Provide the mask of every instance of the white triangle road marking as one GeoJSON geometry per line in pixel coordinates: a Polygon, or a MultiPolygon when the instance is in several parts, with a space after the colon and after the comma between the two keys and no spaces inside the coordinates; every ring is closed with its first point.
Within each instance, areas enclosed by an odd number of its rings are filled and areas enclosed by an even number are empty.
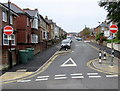
{"type": "Polygon", "coordinates": [[[70,58],[62,64],[61,67],[73,66],[77,66],[77,64],[72,60],[74,59],[70,58]],[[70,60],[72,63],[73,64],[67,64],[70,60]]]}

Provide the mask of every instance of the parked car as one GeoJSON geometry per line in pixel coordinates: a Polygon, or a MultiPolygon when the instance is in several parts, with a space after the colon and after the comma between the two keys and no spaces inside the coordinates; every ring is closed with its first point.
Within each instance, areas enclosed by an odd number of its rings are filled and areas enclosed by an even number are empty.
{"type": "Polygon", "coordinates": [[[71,44],[72,42],[72,37],[71,36],[67,36],[67,38],[70,42],[71,44]]]}
{"type": "Polygon", "coordinates": [[[77,37],[76,40],[81,41],[82,41],[82,38],[77,37]]]}
{"type": "Polygon", "coordinates": [[[65,40],[67,40],[71,43],[72,43],[72,39],[68,38],[65,40]]]}
{"type": "Polygon", "coordinates": [[[66,50],[71,48],[71,45],[69,40],[67,39],[66,39],[62,41],[61,44],[61,49],[64,49],[62,48],[66,49],[66,50]]]}

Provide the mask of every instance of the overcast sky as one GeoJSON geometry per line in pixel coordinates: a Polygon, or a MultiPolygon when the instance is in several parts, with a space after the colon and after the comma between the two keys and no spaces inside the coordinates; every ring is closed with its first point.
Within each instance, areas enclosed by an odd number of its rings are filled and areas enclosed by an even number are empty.
{"type": "MultiPolygon", "coordinates": [[[[22,8],[28,8],[33,9],[38,8],[39,12],[43,17],[48,16],[49,19],[53,19],[54,22],[57,22],[55,23],[66,31],[69,32],[78,32],[82,30],[85,26],[92,28],[96,27],[99,23],[97,22],[103,22],[106,18],[107,13],[104,9],[99,7],[98,4],[98,0],[10,0],[11,2],[16,4],[17,5],[22,8]]],[[[4,3],[8,1],[9,0],[0,0],[0,2],[4,3]]]]}

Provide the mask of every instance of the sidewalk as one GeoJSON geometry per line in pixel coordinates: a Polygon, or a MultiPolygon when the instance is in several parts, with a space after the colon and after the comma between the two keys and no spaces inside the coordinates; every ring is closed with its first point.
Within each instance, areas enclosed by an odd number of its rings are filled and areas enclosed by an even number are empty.
{"type": "Polygon", "coordinates": [[[114,58],[113,60],[113,64],[111,61],[111,57],[108,56],[106,60],[102,59],[102,63],[100,65],[99,60],[100,59],[95,60],[92,62],[92,66],[99,70],[101,71],[99,72],[103,72],[109,74],[119,74],[119,72],[120,68],[119,70],[120,66],[118,62],[120,62],[120,59],[114,58]],[[112,63],[113,65],[114,66],[111,65],[112,63]]]}
{"type": "MultiPolygon", "coordinates": [[[[115,57],[113,59],[113,63],[111,61],[111,56],[109,55],[107,55],[106,60],[102,59],[102,63],[100,65],[99,60],[99,59],[92,60],[90,63],[91,67],[92,68],[96,70],[104,73],[113,74],[120,74],[119,69],[120,71],[120,52],[115,50],[115,54],[114,52],[115,56],[114,54],[115,57]],[[113,64],[113,65],[112,67],[111,64],[113,64]]],[[[100,45],[97,44],[92,42],[88,42],[89,44],[99,49],[100,49],[104,50],[104,48],[106,52],[110,54],[111,54],[111,49],[107,47],[100,45]]]]}
{"type": "MultiPolygon", "coordinates": [[[[99,49],[100,49],[104,50],[104,48],[106,52],[110,54],[111,54],[111,49],[105,46],[97,44],[98,43],[91,42],[89,42],[87,43],[98,48],[99,49]]],[[[120,59],[120,52],[115,50],[114,51],[114,56],[120,59]]]]}
{"type": "Polygon", "coordinates": [[[52,46],[54,47],[49,48],[42,52],[34,56],[34,59],[30,61],[26,64],[20,64],[16,66],[15,66],[11,69],[10,69],[3,71],[2,70],[2,74],[0,78],[2,78],[3,82],[4,80],[8,80],[15,79],[27,76],[32,74],[36,71],[45,63],[46,63],[46,62],[54,53],[58,51],[60,47],[59,46],[61,45],[58,44],[56,45],[52,46]]]}

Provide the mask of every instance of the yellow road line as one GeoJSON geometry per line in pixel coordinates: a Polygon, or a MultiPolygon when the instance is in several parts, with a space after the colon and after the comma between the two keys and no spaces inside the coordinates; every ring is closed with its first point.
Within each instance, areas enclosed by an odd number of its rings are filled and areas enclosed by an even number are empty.
{"type": "MultiPolygon", "coordinates": [[[[24,80],[25,79],[31,78],[41,73],[44,71],[50,66],[50,65],[57,57],[64,54],[55,54],[53,58],[52,57],[49,60],[51,60],[50,62],[44,64],[43,67],[40,67],[39,71],[37,73],[34,74],[34,73],[31,75],[27,77],[23,77],[23,78],[16,79],[11,81],[3,82],[1,83],[0,84],[7,84],[8,83],[16,82],[17,80],[24,80]],[[51,59],[52,58],[52,59],[51,59]],[[44,67],[45,66],[45,67],[44,67]]],[[[67,52],[66,53],[68,53],[69,51],[67,52]]],[[[70,51],[71,52],[71,51],[70,51]]],[[[64,53],[65,53],[65,52],[64,53]]]]}
{"type": "Polygon", "coordinates": [[[87,65],[88,67],[99,72],[105,73],[108,74],[114,74],[116,73],[108,72],[104,71],[91,66],[90,64],[93,62],[98,60],[98,58],[91,60],[87,63],[87,65]]]}
{"type": "MultiPolygon", "coordinates": [[[[94,59],[88,62],[87,65],[89,67],[92,69],[97,71],[100,72],[108,74],[114,74],[116,73],[108,72],[104,71],[91,66],[90,64],[95,61],[99,59],[97,58],[95,59],[94,59]]],[[[98,51],[99,51],[99,48],[96,47],[89,44],[90,43],[85,43],[87,44],[98,51]]],[[[112,54],[110,54],[106,52],[106,54],[110,56],[112,54]]],[[[120,59],[116,57],[114,57],[117,59],[120,59]]],[[[103,52],[103,51],[102,50],[102,52],[103,52]]]]}

